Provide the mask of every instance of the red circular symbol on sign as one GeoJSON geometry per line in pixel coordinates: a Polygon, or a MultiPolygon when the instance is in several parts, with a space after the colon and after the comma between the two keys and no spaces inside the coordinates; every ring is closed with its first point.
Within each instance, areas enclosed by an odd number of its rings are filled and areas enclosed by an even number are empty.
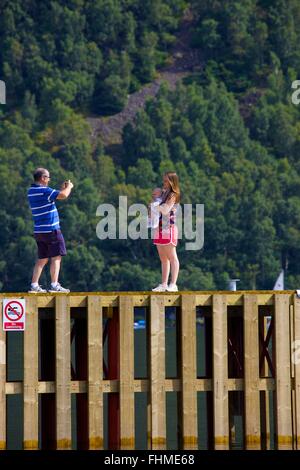
{"type": "Polygon", "coordinates": [[[11,301],[5,306],[5,310],[4,313],[7,319],[14,322],[18,320],[22,317],[24,313],[24,309],[22,304],[20,302],[16,301],[11,301]]]}

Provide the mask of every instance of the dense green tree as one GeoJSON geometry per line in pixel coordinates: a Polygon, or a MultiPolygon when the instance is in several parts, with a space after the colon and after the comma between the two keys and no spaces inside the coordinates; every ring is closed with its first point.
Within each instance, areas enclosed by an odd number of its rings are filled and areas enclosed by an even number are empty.
{"type": "MultiPolygon", "coordinates": [[[[287,269],[286,288],[299,288],[300,186],[300,107],[291,103],[292,81],[299,79],[300,6],[298,0],[212,0],[154,0],[46,0],[42,2],[13,0],[2,2],[0,21],[0,78],[7,83],[8,104],[0,107],[0,215],[2,223],[0,234],[0,288],[5,291],[21,291],[27,288],[36,254],[31,217],[25,193],[32,180],[32,173],[37,166],[49,167],[52,187],[58,187],[68,177],[75,183],[71,199],[57,202],[69,254],[63,261],[62,279],[73,290],[147,290],[160,281],[160,262],[151,240],[101,240],[96,237],[97,207],[103,203],[114,204],[118,215],[119,195],[127,196],[128,204],[139,203],[149,204],[153,187],[161,185],[164,172],[176,170],[180,179],[182,204],[192,204],[195,230],[197,204],[204,204],[204,246],[198,251],[186,251],[187,234],[178,244],[181,272],[178,285],[183,289],[224,289],[230,277],[239,277],[241,289],[272,288],[282,265],[287,269]],[[105,143],[91,137],[91,130],[85,118],[90,112],[109,115],[123,110],[129,95],[156,77],[159,68],[168,60],[186,7],[185,21],[180,34],[181,46],[192,36],[192,46],[197,49],[203,60],[203,70],[192,73],[171,90],[164,82],[155,99],[148,100],[135,119],[124,127],[121,141],[105,143]],[[191,14],[193,31],[185,30],[191,14]]],[[[42,279],[45,284],[50,283],[48,270],[42,279]]]]}

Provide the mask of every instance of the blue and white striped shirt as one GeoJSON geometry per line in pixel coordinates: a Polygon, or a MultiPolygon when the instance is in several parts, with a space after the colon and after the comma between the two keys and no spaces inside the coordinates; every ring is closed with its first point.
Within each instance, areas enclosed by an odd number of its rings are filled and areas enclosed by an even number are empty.
{"type": "Polygon", "coordinates": [[[55,230],[60,229],[58,212],[54,201],[57,197],[60,191],[50,188],[47,186],[43,186],[34,183],[28,190],[28,194],[27,194],[29,203],[32,213],[34,224],[34,233],[49,233],[55,230]]]}

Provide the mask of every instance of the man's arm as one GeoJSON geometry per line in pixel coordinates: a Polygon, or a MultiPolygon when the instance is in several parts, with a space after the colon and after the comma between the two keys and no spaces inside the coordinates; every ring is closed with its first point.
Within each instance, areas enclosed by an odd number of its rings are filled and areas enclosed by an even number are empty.
{"type": "Polygon", "coordinates": [[[69,180],[64,183],[62,188],[57,197],[58,200],[65,199],[69,196],[73,187],[73,183],[69,180]]]}

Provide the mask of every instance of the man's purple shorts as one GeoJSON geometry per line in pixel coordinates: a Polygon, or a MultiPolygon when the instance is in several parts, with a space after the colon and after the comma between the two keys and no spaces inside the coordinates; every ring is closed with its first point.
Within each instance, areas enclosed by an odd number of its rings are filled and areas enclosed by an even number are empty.
{"type": "Polygon", "coordinates": [[[54,230],[49,233],[35,233],[34,235],[38,248],[38,259],[57,257],[55,256],[62,256],[66,255],[66,250],[64,238],[62,232],[59,230],[54,230]]]}

